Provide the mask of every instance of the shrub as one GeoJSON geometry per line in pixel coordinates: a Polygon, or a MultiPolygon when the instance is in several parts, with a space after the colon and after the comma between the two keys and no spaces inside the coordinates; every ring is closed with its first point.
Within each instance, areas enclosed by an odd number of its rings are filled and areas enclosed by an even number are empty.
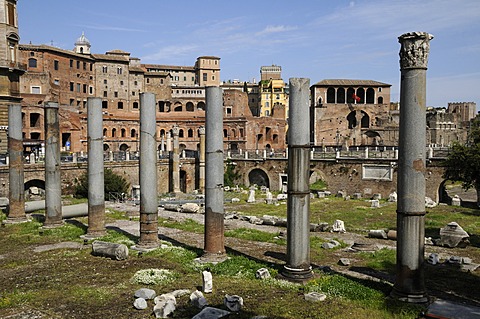
{"type": "MultiPolygon", "coordinates": [[[[127,193],[130,185],[123,176],[119,175],[115,173],[110,169],[106,168],[104,171],[104,188],[105,194],[112,193],[119,193],[117,194],[127,193]]],[[[86,172],[78,178],[75,182],[75,196],[87,198],[88,196],[88,173],[86,172]]]]}

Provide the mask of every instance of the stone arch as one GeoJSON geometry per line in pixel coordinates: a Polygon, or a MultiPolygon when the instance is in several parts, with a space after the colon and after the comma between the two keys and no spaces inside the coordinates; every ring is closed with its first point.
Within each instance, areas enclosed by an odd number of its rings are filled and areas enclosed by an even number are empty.
{"type": "Polygon", "coordinates": [[[356,127],[358,127],[357,126],[356,111],[353,111],[349,113],[346,118],[348,122],[348,129],[352,129],[356,127]]]}
{"type": "Polygon", "coordinates": [[[336,95],[335,89],[333,87],[329,87],[327,90],[327,103],[335,103],[335,99],[336,95]]]}
{"type": "Polygon", "coordinates": [[[448,194],[446,190],[446,186],[445,186],[448,181],[449,180],[443,180],[439,185],[437,191],[437,199],[433,199],[435,200],[439,203],[447,203],[445,204],[451,205],[452,199],[448,194]]]}
{"type": "Polygon", "coordinates": [[[177,101],[177,102],[174,103],[174,112],[182,112],[183,108],[182,103],[177,101]]]}
{"type": "Polygon", "coordinates": [[[365,101],[365,89],[361,87],[357,89],[357,93],[356,94],[357,98],[359,98],[359,101],[358,99],[357,104],[363,104],[365,101]]]}
{"type": "Polygon", "coordinates": [[[202,101],[197,104],[197,109],[200,110],[205,110],[205,103],[202,101]]]}
{"type": "Polygon", "coordinates": [[[24,189],[26,192],[29,188],[33,187],[37,187],[42,189],[45,190],[45,181],[44,181],[40,179],[33,179],[24,183],[24,189]]]}
{"type": "Polygon", "coordinates": [[[194,110],[194,104],[191,102],[187,102],[186,105],[186,111],[191,112],[195,111],[194,110]]]}
{"type": "Polygon", "coordinates": [[[375,98],[375,93],[373,88],[367,88],[366,93],[366,103],[369,104],[374,104],[375,98]]]}
{"type": "Polygon", "coordinates": [[[369,116],[366,112],[362,111],[361,112],[361,116],[362,114],[361,121],[361,128],[369,128],[370,126],[370,118],[369,116]]]}
{"type": "Polygon", "coordinates": [[[378,104],[383,104],[383,97],[379,96],[381,97],[378,97],[378,104]]]}
{"type": "Polygon", "coordinates": [[[126,144],[124,143],[120,145],[119,150],[124,152],[128,150],[129,148],[130,147],[126,144]]]}
{"type": "Polygon", "coordinates": [[[353,87],[349,87],[347,90],[347,103],[353,103],[354,101],[355,89],[353,87]]]}
{"type": "Polygon", "coordinates": [[[109,144],[105,143],[103,145],[103,150],[105,151],[109,151],[110,149],[110,148],[109,144]]]}
{"type": "Polygon", "coordinates": [[[326,176],[321,170],[317,169],[314,169],[310,171],[309,184],[310,185],[320,180],[326,182],[326,176]]]}
{"type": "Polygon", "coordinates": [[[342,87],[338,88],[337,91],[336,96],[337,100],[336,104],[344,104],[345,102],[345,89],[342,87]]]}
{"type": "Polygon", "coordinates": [[[248,177],[249,185],[253,185],[255,184],[258,186],[264,186],[268,188],[270,188],[270,181],[267,173],[263,170],[258,168],[255,168],[249,172],[248,177]]]}

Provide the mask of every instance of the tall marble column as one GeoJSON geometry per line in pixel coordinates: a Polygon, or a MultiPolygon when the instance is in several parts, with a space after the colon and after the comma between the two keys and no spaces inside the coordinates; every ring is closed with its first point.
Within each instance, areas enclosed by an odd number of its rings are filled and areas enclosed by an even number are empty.
{"type": "Polygon", "coordinates": [[[179,193],[180,191],[180,163],[179,142],[179,129],[178,125],[174,125],[172,129],[173,139],[173,157],[172,166],[173,192],[175,193],[179,193]]]}
{"type": "Polygon", "coordinates": [[[200,192],[203,193],[205,192],[205,128],[204,126],[200,126],[198,130],[200,142],[199,145],[199,184],[200,192]]]}
{"type": "Polygon", "coordinates": [[[95,238],[106,234],[105,223],[105,209],[104,174],[103,143],[103,125],[102,102],[101,98],[88,97],[87,102],[87,116],[88,164],[88,225],[87,236],[95,238]]]}
{"type": "Polygon", "coordinates": [[[17,222],[26,221],[24,189],[24,175],[23,152],[22,123],[22,119],[21,104],[10,104],[8,111],[8,128],[9,172],[9,206],[7,222],[12,223],[17,222]]]}
{"type": "Polygon", "coordinates": [[[311,264],[310,263],[310,223],[309,219],[310,215],[310,191],[309,187],[310,157],[310,124],[309,101],[309,79],[303,78],[290,78],[290,94],[288,142],[288,186],[287,191],[288,195],[287,204],[287,251],[286,264],[280,274],[290,280],[299,281],[303,281],[313,277],[311,264]]]}
{"type": "Polygon", "coordinates": [[[206,87],[206,151],[205,202],[205,234],[204,259],[210,260],[221,259],[225,258],[224,235],[224,206],[223,183],[224,166],[223,157],[223,108],[222,89],[219,87],[206,87]]]}
{"type": "Polygon", "coordinates": [[[47,102],[44,108],[45,146],[45,192],[45,218],[44,226],[49,227],[54,227],[63,224],[62,215],[61,190],[61,167],[60,144],[60,129],[59,131],[58,103],[51,102],[47,102]]]}
{"type": "Polygon", "coordinates": [[[156,134],[156,119],[155,94],[151,93],[140,93],[140,100],[140,171],[140,237],[137,248],[140,249],[150,249],[158,247],[158,205],[157,182],[157,162],[156,153],[157,149],[156,134]]]}
{"type": "Polygon", "coordinates": [[[425,226],[425,186],[426,156],[425,152],[426,140],[426,74],[429,51],[429,42],[434,36],[424,32],[414,32],[401,35],[398,39],[401,45],[400,54],[401,83],[400,90],[400,115],[398,177],[397,186],[398,190],[397,213],[397,252],[396,279],[391,296],[402,301],[417,303],[423,303],[428,301],[424,279],[424,248],[425,226]]]}

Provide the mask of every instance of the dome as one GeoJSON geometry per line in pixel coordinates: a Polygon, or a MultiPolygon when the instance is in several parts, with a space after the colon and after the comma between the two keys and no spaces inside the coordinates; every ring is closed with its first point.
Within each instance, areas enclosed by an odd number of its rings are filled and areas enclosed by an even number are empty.
{"type": "Polygon", "coordinates": [[[79,46],[84,45],[90,46],[90,42],[89,41],[85,36],[83,31],[82,34],[77,40],[76,39],[75,46],[79,46]]]}

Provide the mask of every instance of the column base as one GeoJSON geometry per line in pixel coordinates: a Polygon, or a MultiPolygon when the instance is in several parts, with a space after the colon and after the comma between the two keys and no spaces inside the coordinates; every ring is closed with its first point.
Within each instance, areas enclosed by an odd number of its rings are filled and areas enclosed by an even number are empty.
{"type": "Polygon", "coordinates": [[[429,302],[429,298],[425,291],[425,293],[414,293],[416,294],[410,293],[406,293],[399,291],[394,287],[390,294],[390,298],[400,301],[405,302],[419,304],[425,304],[429,302]]]}
{"type": "Polygon", "coordinates": [[[88,240],[93,240],[106,235],[106,231],[90,231],[90,233],[87,229],[87,233],[85,235],[81,235],[80,238],[88,240]]]}
{"type": "Polygon", "coordinates": [[[153,244],[153,243],[151,244],[139,244],[131,246],[130,249],[141,252],[147,252],[152,251],[160,247],[160,245],[159,243],[153,244]]]}
{"type": "Polygon", "coordinates": [[[4,225],[11,224],[15,224],[24,223],[30,221],[26,216],[24,217],[7,217],[7,219],[2,221],[2,226],[4,225]]]}
{"type": "Polygon", "coordinates": [[[212,253],[204,252],[203,256],[200,257],[195,259],[196,262],[203,264],[209,263],[216,264],[226,261],[229,258],[226,253],[212,253]]]}
{"type": "Polygon", "coordinates": [[[288,281],[297,282],[304,282],[309,280],[313,278],[313,272],[311,266],[310,266],[306,269],[295,268],[289,267],[285,265],[281,271],[280,270],[279,276],[280,278],[288,281]]]}
{"type": "Polygon", "coordinates": [[[63,220],[59,220],[61,221],[55,222],[44,223],[43,226],[40,227],[40,229],[52,229],[60,227],[64,225],[64,221],[63,220]]]}

